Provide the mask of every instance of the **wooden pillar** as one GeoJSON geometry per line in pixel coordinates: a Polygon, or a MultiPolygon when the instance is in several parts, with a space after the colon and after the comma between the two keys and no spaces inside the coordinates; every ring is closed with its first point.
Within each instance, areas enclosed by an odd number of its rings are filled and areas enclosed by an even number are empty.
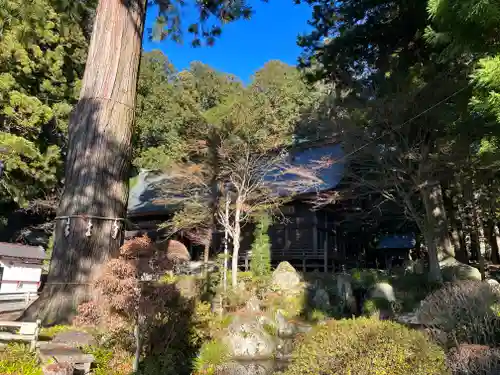
{"type": "Polygon", "coordinates": [[[284,246],[282,251],[282,255],[284,259],[285,257],[285,249],[289,249],[289,236],[288,234],[289,230],[289,226],[285,224],[284,225],[284,246]]]}
{"type": "Polygon", "coordinates": [[[315,211],[313,211],[313,215],[312,234],[312,246],[313,254],[317,254],[318,250],[318,221],[317,212],[315,211]]]}
{"type": "Polygon", "coordinates": [[[324,271],[325,273],[328,272],[328,232],[326,232],[325,235],[323,248],[324,254],[323,252],[324,258],[324,271]]]}

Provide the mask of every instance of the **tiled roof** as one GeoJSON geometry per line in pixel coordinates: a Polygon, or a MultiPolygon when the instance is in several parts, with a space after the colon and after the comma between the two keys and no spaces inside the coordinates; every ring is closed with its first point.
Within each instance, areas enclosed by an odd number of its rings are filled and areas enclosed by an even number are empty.
{"type": "MultiPolygon", "coordinates": [[[[148,213],[171,212],[178,208],[178,200],[170,199],[162,195],[161,184],[167,182],[169,178],[168,174],[151,171],[142,171],[135,179],[134,183],[130,190],[128,205],[128,217],[147,215],[148,213]]],[[[321,179],[322,183],[309,191],[318,190],[324,191],[335,188],[340,182],[344,174],[344,154],[341,144],[331,144],[316,145],[308,147],[303,147],[290,152],[294,164],[298,166],[303,166],[324,158],[332,160],[331,165],[320,170],[317,177],[321,179]]],[[[276,183],[276,189],[297,177],[293,175],[282,175],[276,183]]]]}
{"type": "Polygon", "coordinates": [[[416,243],[415,235],[412,232],[411,234],[395,235],[389,235],[382,237],[378,243],[377,249],[411,249],[415,247],[416,243]]]}
{"type": "Polygon", "coordinates": [[[31,246],[19,244],[8,243],[0,242],[0,257],[10,257],[43,260],[46,258],[46,254],[44,250],[41,246],[31,246]]]}

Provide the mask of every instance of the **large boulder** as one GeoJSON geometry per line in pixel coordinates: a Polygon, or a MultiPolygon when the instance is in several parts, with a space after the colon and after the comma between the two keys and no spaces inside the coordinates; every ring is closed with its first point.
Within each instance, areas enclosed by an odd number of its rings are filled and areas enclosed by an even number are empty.
{"type": "Polygon", "coordinates": [[[355,295],[354,295],[352,283],[353,283],[351,275],[346,274],[337,274],[336,277],[336,294],[342,305],[346,309],[352,313],[357,313],[357,305],[355,295]]]}
{"type": "Polygon", "coordinates": [[[268,360],[266,361],[251,361],[240,363],[236,361],[232,361],[218,367],[215,373],[218,375],[269,375],[274,373],[273,369],[274,361],[272,360],[268,360]]]}
{"type": "Polygon", "coordinates": [[[323,310],[327,310],[331,308],[330,301],[330,297],[326,290],[320,288],[315,291],[313,299],[313,303],[315,308],[323,310]]]}
{"type": "Polygon", "coordinates": [[[395,302],[396,300],[394,290],[391,284],[384,282],[380,282],[378,283],[377,283],[371,288],[369,293],[370,299],[376,299],[383,300],[389,302],[395,302]]]}
{"type": "Polygon", "coordinates": [[[245,309],[249,312],[253,313],[257,313],[261,311],[260,303],[259,299],[255,296],[251,296],[249,300],[247,301],[245,305],[245,309]]]}
{"type": "Polygon", "coordinates": [[[442,273],[444,281],[467,280],[472,280],[481,281],[482,277],[480,271],[476,268],[466,264],[460,262],[452,257],[448,257],[439,263],[442,273]]]}
{"type": "Polygon", "coordinates": [[[223,341],[227,346],[230,356],[242,359],[246,358],[250,359],[254,357],[273,357],[277,349],[278,341],[276,337],[272,336],[266,326],[273,323],[260,316],[252,315],[236,315],[233,319],[224,336],[223,341]]]}
{"type": "Polygon", "coordinates": [[[346,301],[353,297],[352,277],[350,275],[346,274],[338,274],[336,277],[336,289],[337,297],[339,297],[341,301],[346,301]]]}
{"type": "Polygon", "coordinates": [[[500,283],[497,280],[493,279],[486,279],[485,282],[489,284],[491,287],[496,288],[500,287],[500,283]]]}
{"type": "Polygon", "coordinates": [[[73,347],[80,347],[93,346],[97,345],[97,342],[93,336],[89,333],[77,330],[65,330],[67,331],[62,331],[55,334],[52,340],[52,343],[64,344],[73,347]]]}
{"type": "Polygon", "coordinates": [[[273,289],[286,292],[298,292],[302,291],[302,284],[300,276],[293,266],[289,263],[285,261],[280,263],[277,268],[273,272],[271,281],[273,289]]]}

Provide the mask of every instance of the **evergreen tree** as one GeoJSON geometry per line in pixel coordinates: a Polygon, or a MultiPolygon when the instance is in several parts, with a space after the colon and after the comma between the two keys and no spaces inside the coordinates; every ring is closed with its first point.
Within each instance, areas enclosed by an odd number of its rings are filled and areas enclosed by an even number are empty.
{"type": "MultiPolygon", "coordinates": [[[[67,17],[65,13],[58,10],[58,2],[49,0],[33,0],[27,5],[25,1],[17,0],[0,0],[0,23],[2,31],[0,37],[0,149],[0,156],[4,164],[5,171],[0,182],[0,203],[14,202],[17,207],[25,207],[31,200],[52,194],[62,179],[62,154],[65,145],[69,114],[76,100],[84,67],[87,47],[87,41],[79,23],[67,17]]],[[[85,12],[93,5],[89,2],[79,12],[85,12]]]]}
{"type": "Polygon", "coordinates": [[[264,277],[269,275],[271,271],[271,245],[268,233],[269,226],[271,225],[271,220],[268,214],[262,214],[259,218],[254,233],[254,240],[251,251],[252,251],[250,268],[253,275],[259,277],[264,277]]]}

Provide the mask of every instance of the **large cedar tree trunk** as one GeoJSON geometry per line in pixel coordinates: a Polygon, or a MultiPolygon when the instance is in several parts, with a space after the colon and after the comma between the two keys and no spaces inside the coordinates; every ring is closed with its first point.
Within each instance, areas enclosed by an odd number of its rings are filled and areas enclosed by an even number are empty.
{"type": "MultiPolygon", "coordinates": [[[[99,0],[79,101],[75,108],[69,124],[69,143],[65,174],[65,187],[58,211],[58,216],[89,215],[123,219],[126,215],[131,151],[131,138],[135,112],[137,78],[140,59],[146,0],[99,0]]],[[[40,299],[25,312],[25,319],[31,319],[37,316],[49,324],[69,321],[80,303],[89,298],[89,286],[103,262],[117,254],[123,238],[122,229],[116,239],[112,237],[113,220],[92,220],[93,227],[89,238],[85,234],[88,221],[81,218],[71,218],[69,235],[65,237],[65,220],[58,220],[56,224],[53,256],[47,282],[40,299]]]]}
{"type": "Polygon", "coordinates": [[[439,264],[440,261],[448,257],[455,257],[454,250],[449,237],[447,219],[443,199],[441,186],[438,182],[432,181],[428,181],[425,186],[421,191],[421,195],[424,203],[425,211],[425,231],[424,235],[429,253],[430,273],[430,277],[433,281],[440,282],[442,279],[439,264]]]}
{"type": "Polygon", "coordinates": [[[422,190],[422,195],[426,212],[427,220],[434,233],[434,238],[436,242],[438,253],[438,257],[440,261],[447,257],[455,257],[454,249],[451,242],[448,231],[448,223],[445,206],[444,205],[441,186],[438,182],[428,182],[422,190]]]}

